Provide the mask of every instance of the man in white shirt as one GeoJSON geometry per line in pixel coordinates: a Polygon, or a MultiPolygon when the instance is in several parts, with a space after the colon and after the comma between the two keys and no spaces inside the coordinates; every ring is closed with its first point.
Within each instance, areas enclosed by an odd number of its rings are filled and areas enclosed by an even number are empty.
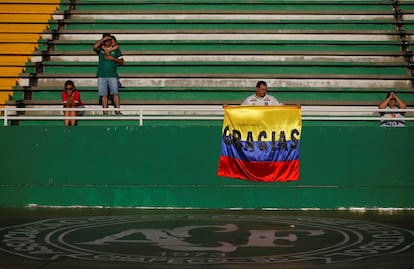
{"type": "Polygon", "coordinates": [[[284,105],[276,99],[276,98],[270,95],[267,95],[267,85],[265,81],[258,81],[256,87],[256,93],[246,98],[241,105],[263,106],[271,106],[284,105]]]}
{"type": "Polygon", "coordinates": [[[405,113],[403,112],[396,112],[395,110],[398,109],[406,109],[407,107],[405,103],[393,92],[389,92],[391,93],[388,93],[386,99],[381,102],[378,106],[379,109],[384,109],[393,110],[395,111],[391,112],[380,112],[381,117],[385,119],[381,121],[380,126],[383,127],[404,127],[405,125],[404,117],[405,113]]]}

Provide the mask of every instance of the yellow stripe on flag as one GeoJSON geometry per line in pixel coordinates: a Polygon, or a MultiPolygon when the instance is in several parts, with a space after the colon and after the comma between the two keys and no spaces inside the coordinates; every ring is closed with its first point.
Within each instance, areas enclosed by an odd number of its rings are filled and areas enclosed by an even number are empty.
{"type": "MultiPolygon", "coordinates": [[[[268,134],[275,131],[278,136],[282,130],[286,135],[286,139],[290,140],[290,135],[294,129],[301,130],[302,125],[301,118],[301,109],[295,106],[265,106],[261,107],[255,106],[229,106],[225,108],[224,113],[223,127],[222,131],[223,133],[226,127],[230,127],[230,133],[233,130],[238,130],[241,134],[242,140],[247,137],[248,132],[251,132],[251,134],[254,138],[264,131],[268,134]]],[[[271,141],[272,139],[271,135],[267,135],[266,137],[262,137],[262,141],[271,141]]],[[[300,140],[300,135],[296,137],[300,140]]],[[[277,141],[280,137],[276,137],[277,141]]]]}

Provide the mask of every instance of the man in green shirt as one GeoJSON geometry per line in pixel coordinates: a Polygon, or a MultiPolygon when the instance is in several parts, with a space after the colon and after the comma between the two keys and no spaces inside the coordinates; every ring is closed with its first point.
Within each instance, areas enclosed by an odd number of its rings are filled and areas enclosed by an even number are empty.
{"type": "MultiPolygon", "coordinates": [[[[123,65],[124,61],[122,53],[118,47],[119,46],[113,46],[113,42],[114,37],[106,32],[100,40],[96,41],[92,48],[96,52],[99,57],[99,63],[97,71],[98,85],[98,93],[102,100],[102,104],[103,108],[108,108],[108,88],[111,95],[113,95],[114,104],[115,108],[120,108],[120,102],[118,90],[118,76],[117,69],[118,65],[123,65]]],[[[116,114],[121,114],[120,110],[116,110],[116,114]]],[[[107,111],[104,111],[104,114],[107,114],[107,111]]]]}

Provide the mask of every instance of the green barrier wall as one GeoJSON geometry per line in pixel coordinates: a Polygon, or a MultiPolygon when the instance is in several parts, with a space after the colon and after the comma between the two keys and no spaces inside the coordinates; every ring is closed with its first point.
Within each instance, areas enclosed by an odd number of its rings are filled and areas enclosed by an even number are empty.
{"type": "Polygon", "coordinates": [[[79,126],[68,128],[61,126],[38,127],[40,126],[0,127],[0,140],[2,152],[0,190],[0,206],[26,206],[32,204],[46,206],[79,206],[230,208],[318,208],[363,207],[368,208],[387,207],[410,208],[414,205],[413,155],[414,151],[414,127],[398,128],[389,128],[354,126],[304,126],[302,131],[301,148],[301,178],[298,182],[276,183],[257,183],[216,176],[220,148],[221,126],[217,125],[211,126],[79,126]]]}

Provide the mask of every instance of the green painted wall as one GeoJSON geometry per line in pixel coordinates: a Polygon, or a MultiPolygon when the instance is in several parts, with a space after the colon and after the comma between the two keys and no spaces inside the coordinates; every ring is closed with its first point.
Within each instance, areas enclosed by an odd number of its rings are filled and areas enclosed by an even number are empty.
{"type": "Polygon", "coordinates": [[[387,128],[345,125],[329,126],[304,125],[302,132],[301,159],[301,178],[298,182],[276,183],[257,183],[234,179],[217,177],[216,172],[220,148],[221,126],[215,123],[210,126],[78,126],[71,128],[60,126],[13,126],[0,128],[0,147],[2,154],[0,173],[0,206],[25,206],[30,204],[64,206],[153,207],[240,208],[282,208],[397,207],[414,207],[414,178],[412,170],[414,149],[414,127],[398,128],[387,128]]]}

